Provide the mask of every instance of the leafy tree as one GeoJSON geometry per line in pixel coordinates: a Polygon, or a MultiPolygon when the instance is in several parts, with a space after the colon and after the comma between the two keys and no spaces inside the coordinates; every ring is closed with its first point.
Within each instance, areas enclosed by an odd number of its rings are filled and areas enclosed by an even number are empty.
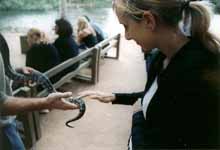
{"type": "Polygon", "coordinates": [[[215,6],[216,11],[219,12],[220,12],[220,0],[210,0],[215,6]]]}
{"type": "Polygon", "coordinates": [[[3,10],[25,10],[42,9],[40,10],[47,9],[56,8],[58,5],[59,0],[36,0],[38,1],[34,0],[0,0],[0,9],[3,10]]]}
{"type": "MultiPolygon", "coordinates": [[[[0,10],[40,10],[51,9],[58,8],[60,0],[0,0],[0,10]]],[[[106,4],[110,4],[111,2],[111,0],[74,0],[75,2],[80,3],[84,3],[93,2],[97,4],[99,6],[106,6],[106,4]]]]}

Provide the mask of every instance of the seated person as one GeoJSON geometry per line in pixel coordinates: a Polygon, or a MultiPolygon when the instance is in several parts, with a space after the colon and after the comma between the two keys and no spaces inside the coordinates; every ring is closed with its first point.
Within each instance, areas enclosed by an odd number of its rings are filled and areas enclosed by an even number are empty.
{"type": "Polygon", "coordinates": [[[77,40],[79,44],[80,44],[82,49],[90,48],[97,44],[98,43],[96,33],[95,31],[89,23],[85,18],[86,17],[80,17],[77,22],[77,40]]]}
{"type": "Polygon", "coordinates": [[[83,17],[87,20],[95,31],[96,33],[98,43],[102,41],[107,38],[107,37],[106,33],[102,30],[100,26],[89,18],[88,16],[84,15],[83,17]]]}
{"type": "Polygon", "coordinates": [[[27,36],[27,40],[29,48],[29,49],[26,56],[26,66],[32,67],[33,68],[41,72],[46,72],[46,71],[60,63],[60,60],[59,55],[57,50],[53,45],[48,43],[44,33],[37,29],[32,28],[32,29],[29,30],[27,36]]]}
{"type": "MultiPolygon", "coordinates": [[[[47,39],[44,33],[39,30],[35,28],[32,28],[28,31],[27,36],[27,41],[29,48],[26,55],[26,66],[28,66],[37,70],[44,73],[45,72],[60,63],[60,60],[57,49],[51,44],[49,44],[47,39]]],[[[20,87],[25,86],[21,83],[13,82],[12,87],[13,91],[14,90],[20,87]]],[[[56,80],[53,78],[51,78],[51,80],[53,84],[56,80]]],[[[42,90],[40,87],[38,90],[42,90]]],[[[19,72],[20,72],[20,70],[16,70],[19,72]]]]}
{"type": "MultiPolygon", "coordinates": [[[[58,36],[58,37],[55,41],[53,45],[57,48],[61,61],[62,63],[70,58],[76,57],[79,53],[79,48],[77,44],[72,35],[73,35],[73,30],[72,26],[69,22],[69,21],[66,20],[62,18],[55,21],[55,32],[58,36]]],[[[75,64],[71,66],[63,71],[57,76],[58,78],[59,79],[66,74],[74,70],[78,67],[79,63],[75,63],[75,64]]]]}

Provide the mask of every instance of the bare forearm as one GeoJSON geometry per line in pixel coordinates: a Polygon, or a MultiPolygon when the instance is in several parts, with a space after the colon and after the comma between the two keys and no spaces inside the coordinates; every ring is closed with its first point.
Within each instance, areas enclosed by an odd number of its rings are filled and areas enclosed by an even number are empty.
{"type": "Polygon", "coordinates": [[[43,109],[46,107],[45,104],[45,98],[22,98],[12,97],[8,97],[8,98],[5,102],[3,106],[3,113],[1,114],[6,115],[13,115],[23,112],[38,110],[43,109]]]}

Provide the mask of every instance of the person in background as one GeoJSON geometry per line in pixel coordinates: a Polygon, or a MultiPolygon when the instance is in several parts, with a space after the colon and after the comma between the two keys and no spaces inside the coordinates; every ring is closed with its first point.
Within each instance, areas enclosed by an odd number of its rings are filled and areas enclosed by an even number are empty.
{"type": "MultiPolygon", "coordinates": [[[[108,35],[103,31],[99,25],[100,24],[98,24],[92,20],[86,15],[82,16],[85,17],[86,20],[88,21],[95,31],[96,32],[97,42],[98,43],[108,38],[108,35]]],[[[107,47],[109,44],[108,42],[104,47],[103,45],[103,48],[107,47]]],[[[108,52],[107,52],[103,55],[107,56],[108,54],[108,52]]]]}
{"type": "Polygon", "coordinates": [[[93,91],[86,91],[79,94],[81,96],[88,96],[88,98],[100,101],[106,103],[132,105],[140,98],[141,100],[141,110],[133,115],[131,134],[128,145],[129,150],[166,149],[208,149],[212,148],[216,149],[220,149],[220,112],[219,114],[220,107],[219,103],[220,97],[220,39],[209,32],[210,20],[209,5],[209,1],[171,0],[113,0],[113,6],[120,23],[124,26],[126,39],[131,40],[135,40],[142,48],[144,53],[148,54],[155,48],[160,49],[150,64],[147,82],[144,90],[140,92],[128,93],[105,93],[93,91]],[[184,22],[184,26],[188,26],[189,20],[191,20],[191,24],[189,29],[190,37],[185,35],[181,30],[179,26],[179,22],[184,22]]]}
{"type": "MultiPolygon", "coordinates": [[[[61,63],[69,59],[70,58],[76,57],[79,53],[79,48],[76,42],[73,37],[73,30],[72,26],[69,21],[63,18],[62,18],[55,21],[55,32],[58,36],[58,37],[53,44],[56,48],[57,48],[61,63]]],[[[66,69],[59,74],[58,73],[56,81],[57,80],[59,80],[63,76],[68,73],[75,70],[79,65],[79,63],[75,63],[75,64],[66,69]]]]}
{"type": "Polygon", "coordinates": [[[54,45],[58,50],[60,56],[61,62],[65,61],[70,58],[77,56],[79,53],[78,45],[77,44],[73,37],[73,30],[72,26],[68,20],[62,18],[55,21],[55,32],[58,36],[59,37],[55,40],[54,45]]]}
{"type": "Polygon", "coordinates": [[[98,43],[96,33],[92,26],[90,24],[85,18],[86,17],[79,17],[77,21],[77,41],[81,46],[82,49],[90,48],[94,46],[98,43]]]}
{"type": "Polygon", "coordinates": [[[98,43],[102,41],[107,38],[107,35],[106,34],[97,23],[92,20],[86,15],[82,16],[85,17],[87,21],[88,21],[95,31],[96,33],[98,43]]]}
{"type": "Polygon", "coordinates": [[[45,72],[60,63],[60,60],[58,52],[56,48],[52,44],[48,43],[48,41],[44,33],[38,29],[32,28],[28,31],[27,36],[27,40],[29,48],[28,52],[27,50],[26,61],[26,66],[28,66],[37,70],[41,72],[45,72]]]}
{"type": "MultiPolygon", "coordinates": [[[[12,91],[9,82],[9,80],[5,73],[4,63],[3,60],[1,52],[0,55],[0,150],[26,150],[17,130],[15,121],[16,119],[16,114],[25,112],[38,110],[45,109],[52,109],[69,110],[76,109],[79,107],[66,101],[63,99],[72,96],[72,92],[60,93],[53,93],[47,96],[48,97],[36,98],[20,98],[12,96],[12,91]]],[[[0,49],[4,48],[7,44],[3,36],[0,33],[0,49]]],[[[19,70],[24,73],[27,74],[31,73],[33,69],[28,67],[25,67],[19,70]]]]}

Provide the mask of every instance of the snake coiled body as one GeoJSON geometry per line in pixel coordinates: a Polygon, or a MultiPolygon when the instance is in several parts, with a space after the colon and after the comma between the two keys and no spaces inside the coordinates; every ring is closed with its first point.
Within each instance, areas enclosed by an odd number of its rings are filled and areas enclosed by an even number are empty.
{"type": "MultiPolygon", "coordinates": [[[[24,74],[16,72],[12,67],[10,61],[9,56],[9,49],[7,44],[5,40],[1,34],[0,35],[0,50],[4,63],[5,74],[11,79],[15,81],[18,81],[22,83],[27,83],[30,81],[37,84],[41,85],[44,89],[46,89],[48,93],[52,93],[57,91],[56,90],[53,86],[53,85],[50,81],[47,76],[46,76],[42,73],[38,71],[34,70],[29,74],[24,74]]],[[[74,127],[68,124],[70,123],[81,118],[84,114],[86,110],[86,106],[84,101],[80,98],[75,98],[77,99],[71,98],[69,98],[68,101],[75,104],[79,106],[79,114],[74,118],[66,122],[66,126],[72,128],[74,127]]]]}

